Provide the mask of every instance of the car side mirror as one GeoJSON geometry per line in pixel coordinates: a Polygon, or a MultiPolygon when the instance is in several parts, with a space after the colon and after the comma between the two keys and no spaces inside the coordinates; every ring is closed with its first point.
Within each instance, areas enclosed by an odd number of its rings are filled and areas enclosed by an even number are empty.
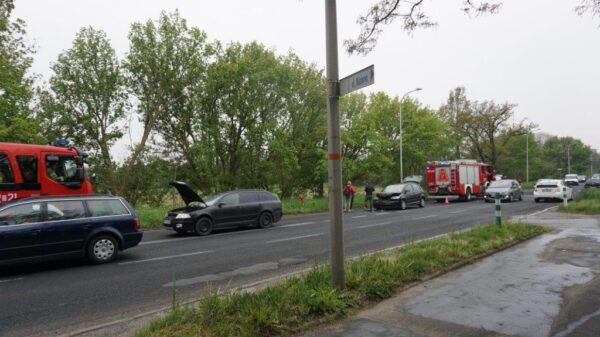
{"type": "Polygon", "coordinates": [[[220,208],[221,208],[226,204],[224,203],[219,203],[218,206],[220,208]]]}
{"type": "Polygon", "coordinates": [[[84,165],[84,160],[82,156],[77,156],[73,159],[75,159],[76,165],[80,166],[84,165]]]}

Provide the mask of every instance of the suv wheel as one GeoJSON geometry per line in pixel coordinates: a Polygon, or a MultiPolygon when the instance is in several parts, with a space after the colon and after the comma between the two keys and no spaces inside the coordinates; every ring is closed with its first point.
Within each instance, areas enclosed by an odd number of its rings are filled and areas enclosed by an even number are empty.
{"type": "Polygon", "coordinates": [[[273,224],[273,216],[268,212],[263,212],[260,216],[258,222],[259,227],[262,228],[268,228],[272,226],[273,224]]]}
{"type": "Polygon", "coordinates": [[[88,245],[87,250],[87,255],[90,261],[97,264],[108,263],[115,259],[118,253],[118,245],[117,241],[113,236],[107,235],[100,235],[92,239],[88,245]]]}
{"type": "Polygon", "coordinates": [[[212,232],[213,228],[213,224],[211,220],[205,217],[203,217],[198,220],[195,225],[194,230],[196,234],[200,236],[204,236],[208,235],[212,232]]]}

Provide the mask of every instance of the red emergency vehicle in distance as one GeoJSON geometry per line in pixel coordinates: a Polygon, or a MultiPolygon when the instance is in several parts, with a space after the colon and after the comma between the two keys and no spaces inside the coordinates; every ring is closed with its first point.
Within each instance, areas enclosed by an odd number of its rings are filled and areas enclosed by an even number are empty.
{"type": "Polygon", "coordinates": [[[84,165],[84,159],[87,155],[73,147],[69,146],[67,141],[57,141],[52,145],[37,145],[6,143],[0,143],[0,204],[16,199],[40,195],[72,195],[93,194],[93,186],[86,176],[84,165]]]}
{"type": "Polygon", "coordinates": [[[471,160],[462,159],[453,161],[438,161],[428,162],[426,166],[426,173],[427,187],[429,198],[441,200],[447,199],[456,199],[471,200],[473,196],[482,196],[489,182],[493,180],[494,173],[491,165],[471,160]]]}

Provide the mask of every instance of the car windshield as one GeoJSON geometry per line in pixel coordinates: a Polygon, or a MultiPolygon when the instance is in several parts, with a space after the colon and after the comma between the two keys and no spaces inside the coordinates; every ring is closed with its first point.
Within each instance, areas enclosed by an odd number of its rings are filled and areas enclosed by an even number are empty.
{"type": "Polygon", "coordinates": [[[489,188],[507,188],[511,187],[512,183],[512,181],[508,180],[500,180],[498,181],[493,181],[489,186],[489,188]]]}
{"type": "Polygon", "coordinates": [[[207,195],[203,197],[202,198],[207,206],[211,206],[215,204],[215,202],[221,198],[224,194],[222,192],[221,194],[207,195]]]}
{"type": "Polygon", "coordinates": [[[389,185],[382,191],[385,193],[401,193],[406,185],[407,184],[396,184],[394,185],[389,185]]]}

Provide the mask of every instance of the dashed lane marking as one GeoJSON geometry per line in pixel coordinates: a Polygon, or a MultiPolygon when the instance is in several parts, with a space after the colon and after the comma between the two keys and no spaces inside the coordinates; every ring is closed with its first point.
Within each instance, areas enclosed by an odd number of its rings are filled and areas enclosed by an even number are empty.
{"type": "Polygon", "coordinates": [[[141,263],[149,262],[158,261],[176,258],[183,257],[199,255],[203,254],[212,253],[212,249],[207,251],[203,251],[188,253],[175,255],[158,257],[154,258],[139,260],[130,261],[119,263],[119,265],[127,265],[141,263]]]}
{"type": "Polygon", "coordinates": [[[433,214],[435,215],[431,215],[420,217],[414,218],[411,220],[418,220],[430,218],[436,217],[439,215],[437,214],[433,214]]]}
{"type": "Polygon", "coordinates": [[[358,229],[362,229],[367,228],[381,226],[392,224],[392,222],[384,222],[382,223],[378,223],[369,225],[365,225],[357,227],[358,229]]]}
{"type": "Polygon", "coordinates": [[[321,236],[324,234],[322,233],[317,233],[319,234],[314,234],[301,236],[288,238],[282,239],[272,240],[265,242],[268,244],[281,242],[297,240],[307,238],[321,236]]]}
{"type": "Polygon", "coordinates": [[[289,224],[287,225],[277,226],[274,228],[283,228],[294,227],[308,225],[315,224],[315,222],[303,222],[301,223],[289,224]]]}

